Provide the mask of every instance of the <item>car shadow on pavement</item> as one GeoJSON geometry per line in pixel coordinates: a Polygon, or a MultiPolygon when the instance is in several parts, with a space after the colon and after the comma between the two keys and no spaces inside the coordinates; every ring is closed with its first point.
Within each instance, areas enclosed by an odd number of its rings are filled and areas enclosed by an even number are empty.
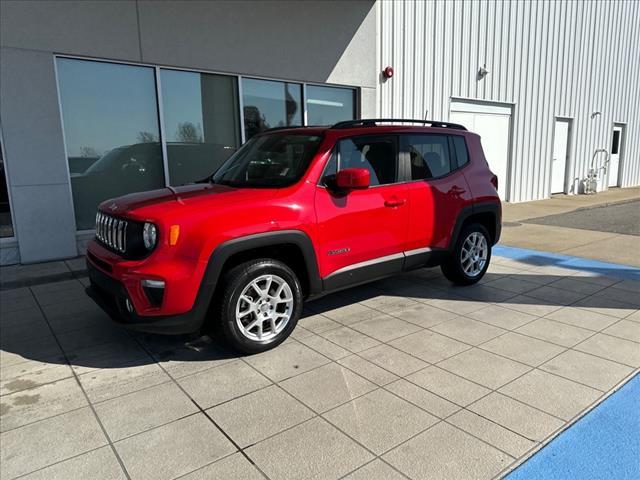
{"type": "MultiPolygon", "coordinates": [[[[610,316],[617,321],[640,307],[636,293],[613,286],[621,280],[596,271],[583,276],[566,269],[553,273],[546,273],[558,267],[546,264],[546,259],[526,259],[532,270],[511,271],[499,264],[489,271],[480,283],[466,287],[454,287],[441,274],[439,269],[421,269],[342,291],[308,302],[293,337],[303,337],[302,333],[327,337],[327,329],[346,326],[362,333],[356,326],[360,322],[387,315],[401,319],[407,310],[420,310],[421,304],[445,313],[473,317],[473,313],[493,304],[506,308],[515,315],[525,313],[537,318],[546,316],[566,306],[573,306],[610,316]],[[309,318],[318,315],[325,316],[330,327],[316,328],[309,318]]],[[[94,305],[88,304],[87,309],[52,321],[48,318],[28,317],[20,324],[20,312],[32,312],[28,309],[15,311],[3,316],[1,332],[2,374],[1,382],[3,394],[15,392],[10,381],[24,377],[37,384],[47,381],[47,365],[68,364],[79,374],[94,369],[124,369],[157,363],[169,373],[173,370],[187,373],[211,367],[243,356],[228,348],[218,339],[199,335],[167,336],[130,332],[113,323],[94,305]]],[[[411,322],[418,327],[429,327],[429,322],[414,318],[411,322]]],[[[17,386],[34,385],[28,382],[17,386]]]]}

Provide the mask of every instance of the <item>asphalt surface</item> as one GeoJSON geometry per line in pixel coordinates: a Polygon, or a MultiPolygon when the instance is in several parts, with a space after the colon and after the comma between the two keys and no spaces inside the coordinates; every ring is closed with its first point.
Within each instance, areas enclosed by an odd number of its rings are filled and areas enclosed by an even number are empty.
{"type": "Polygon", "coordinates": [[[640,396],[640,375],[636,375],[631,381],[580,420],[577,424],[568,429],[510,475],[506,480],[555,479],[637,479],[640,471],[640,414],[637,409],[640,396]]]}
{"type": "Polygon", "coordinates": [[[542,225],[558,226],[570,228],[622,234],[640,236],[640,200],[630,202],[586,209],[560,214],[528,219],[522,222],[542,225]]]}

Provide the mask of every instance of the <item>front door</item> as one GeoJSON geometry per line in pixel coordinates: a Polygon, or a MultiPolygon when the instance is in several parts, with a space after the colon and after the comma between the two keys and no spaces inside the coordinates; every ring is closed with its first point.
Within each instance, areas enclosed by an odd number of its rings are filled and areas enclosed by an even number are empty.
{"type": "Polygon", "coordinates": [[[610,157],[609,163],[608,182],[608,187],[615,187],[620,185],[619,179],[620,161],[620,157],[623,143],[623,128],[620,126],[614,126],[610,157]]]}
{"type": "Polygon", "coordinates": [[[555,120],[554,141],[554,145],[551,172],[551,193],[566,193],[565,181],[566,173],[566,168],[569,156],[568,146],[569,130],[569,120],[555,120]]]}
{"type": "MultiPolygon", "coordinates": [[[[343,139],[338,142],[325,171],[323,179],[316,192],[315,204],[318,226],[319,248],[318,257],[321,277],[342,275],[341,282],[349,283],[351,272],[368,268],[371,275],[392,273],[401,269],[408,224],[408,201],[407,184],[398,182],[398,141],[396,136],[362,136],[343,139]],[[340,191],[332,184],[336,171],[347,168],[364,168],[370,171],[370,187],[362,190],[340,191]]],[[[331,284],[329,288],[342,286],[331,284]]]]}

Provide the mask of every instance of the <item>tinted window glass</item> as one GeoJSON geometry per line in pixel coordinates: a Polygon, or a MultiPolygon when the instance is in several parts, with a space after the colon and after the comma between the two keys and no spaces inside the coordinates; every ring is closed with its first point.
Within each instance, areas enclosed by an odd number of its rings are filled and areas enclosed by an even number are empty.
{"type": "Polygon", "coordinates": [[[468,156],[468,152],[465,139],[461,136],[452,136],[453,142],[455,149],[457,164],[458,167],[462,167],[464,165],[469,162],[468,156]]]}
{"type": "Polygon", "coordinates": [[[77,228],[81,230],[94,228],[96,207],[101,201],[136,191],[150,190],[164,186],[163,164],[159,133],[154,68],[59,58],[57,62],[61,106],[69,165],[77,228]]]}
{"type": "Polygon", "coordinates": [[[240,143],[239,116],[237,82],[234,77],[172,70],[161,70],[161,75],[164,133],[166,137],[170,185],[180,185],[202,179],[210,175],[233,153],[240,143]]]}
{"type": "Polygon", "coordinates": [[[616,130],[614,130],[613,135],[613,139],[612,143],[611,154],[618,154],[619,152],[620,135],[620,131],[616,130]]]}
{"type": "Polygon", "coordinates": [[[302,126],[302,88],[300,84],[243,78],[242,82],[243,98],[243,108],[246,140],[257,134],[269,128],[289,126],[302,126]]]}
{"type": "Polygon", "coordinates": [[[213,176],[212,181],[216,183],[239,187],[277,187],[289,185],[300,179],[306,170],[318,147],[322,137],[306,135],[284,135],[275,133],[257,136],[248,142],[221,167],[213,176]]]}
{"type": "Polygon", "coordinates": [[[8,193],[4,164],[4,159],[2,146],[0,143],[0,237],[11,237],[14,235],[13,230],[8,193]]]}
{"type": "Polygon", "coordinates": [[[339,146],[339,169],[354,168],[364,168],[370,171],[370,185],[379,185],[393,183],[396,181],[396,166],[397,160],[396,143],[394,138],[368,137],[357,137],[340,141],[339,146]]]}
{"type": "Polygon", "coordinates": [[[331,125],[341,121],[354,119],[354,89],[307,85],[306,90],[307,118],[307,125],[331,125]]]}
{"type": "Polygon", "coordinates": [[[405,140],[410,161],[411,178],[414,180],[436,178],[446,175],[451,171],[447,136],[441,135],[406,135],[405,140]]]}

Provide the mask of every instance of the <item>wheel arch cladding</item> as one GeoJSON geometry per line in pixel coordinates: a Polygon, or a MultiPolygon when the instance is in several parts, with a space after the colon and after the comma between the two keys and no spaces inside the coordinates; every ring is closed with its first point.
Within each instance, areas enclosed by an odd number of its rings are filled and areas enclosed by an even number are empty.
{"type": "Polygon", "coordinates": [[[236,238],[225,242],[216,247],[210,257],[205,274],[204,281],[210,288],[212,295],[223,272],[236,265],[248,260],[259,258],[271,258],[281,261],[294,271],[297,276],[306,295],[319,293],[322,289],[322,284],[319,274],[315,251],[311,240],[307,234],[298,230],[285,230],[287,231],[267,232],[236,238]]]}
{"type": "Polygon", "coordinates": [[[487,229],[492,239],[492,244],[496,244],[499,240],[501,232],[501,207],[499,203],[493,202],[483,202],[465,207],[461,210],[456,220],[449,245],[449,251],[454,247],[463,228],[470,223],[480,223],[487,229]]]}

